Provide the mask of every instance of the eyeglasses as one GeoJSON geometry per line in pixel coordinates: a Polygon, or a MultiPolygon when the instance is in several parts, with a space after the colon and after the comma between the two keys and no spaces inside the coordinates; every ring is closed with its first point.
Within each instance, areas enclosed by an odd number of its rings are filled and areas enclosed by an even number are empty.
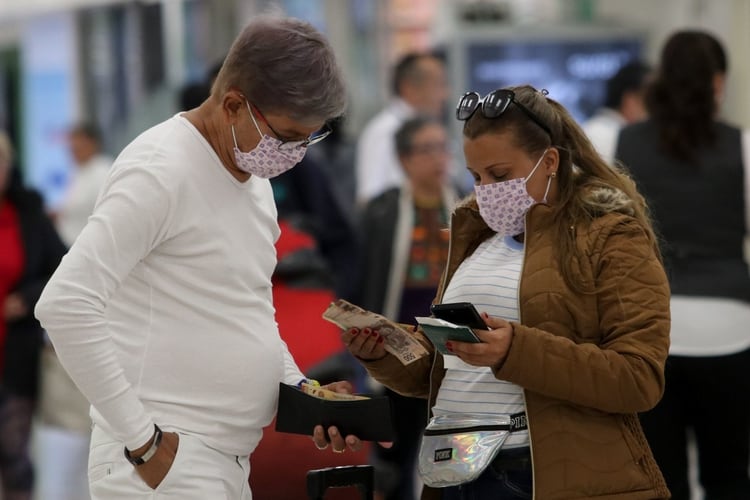
{"type": "Polygon", "coordinates": [[[551,136],[551,129],[534,113],[515,99],[515,94],[512,90],[506,89],[498,89],[489,93],[483,98],[476,92],[469,92],[463,95],[459,101],[456,110],[456,116],[458,120],[466,121],[481,107],[482,115],[486,118],[493,119],[499,117],[507,110],[512,102],[533,121],[551,136]]]}
{"type": "Polygon", "coordinates": [[[414,155],[439,154],[449,153],[448,143],[443,142],[431,142],[433,143],[416,144],[412,145],[409,150],[407,154],[414,155]]]}
{"type": "Polygon", "coordinates": [[[323,128],[311,134],[307,139],[301,140],[290,140],[286,139],[276,131],[274,129],[259,109],[254,105],[252,105],[259,117],[268,127],[275,136],[281,142],[278,147],[278,149],[287,151],[300,148],[305,148],[321,141],[332,133],[332,129],[328,123],[325,123],[323,128]]]}

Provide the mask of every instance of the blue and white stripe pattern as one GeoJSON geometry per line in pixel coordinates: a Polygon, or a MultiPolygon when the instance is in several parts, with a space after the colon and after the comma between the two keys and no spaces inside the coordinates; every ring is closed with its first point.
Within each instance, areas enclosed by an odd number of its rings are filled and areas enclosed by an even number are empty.
{"type": "MultiPolygon", "coordinates": [[[[523,245],[510,237],[496,235],[482,243],[473,254],[460,265],[445,291],[443,302],[472,302],[480,313],[485,312],[492,316],[498,316],[510,321],[519,320],[518,299],[518,287],[523,260],[523,245]]],[[[475,367],[465,363],[455,356],[445,356],[446,375],[440,387],[434,411],[435,416],[450,413],[493,414],[514,414],[525,410],[522,388],[514,384],[496,379],[488,367],[475,367]]],[[[528,430],[511,434],[503,448],[529,446],[528,430]]]]}

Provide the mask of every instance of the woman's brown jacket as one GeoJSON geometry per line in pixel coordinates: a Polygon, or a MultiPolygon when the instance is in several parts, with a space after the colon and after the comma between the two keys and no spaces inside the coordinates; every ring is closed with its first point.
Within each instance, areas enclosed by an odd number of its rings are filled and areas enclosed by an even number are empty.
{"type": "MultiPolygon", "coordinates": [[[[531,441],[535,500],[579,499],[646,500],[670,498],[669,492],[644,436],[636,414],[654,408],[664,390],[664,365],[668,352],[670,323],[668,282],[654,246],[638,222],[617,205],[590,222],[570,228],[575,234],[579,256],[567,256],[590,293],[577,293],[562,279],[558,247],[548,224],[552,216],[552,208],[538,204],[528,212],[524,262],[519,285],[520,322],[514,324],[514,338],[505,361],[492,370],[497,378],[523,386],[531,441]]],[[[416,334],[432,355],[404,367],[393,355],[364,365],[376,380],[404,395],[427,398],[432,408],[445,371],[442,358],[423,335],[416,334]]],[[[437,301],[461,262],[475,250],[480,242],[493,234],[480,217],[474,199],[457,208],[452,221],[451,252],[437,301]]],[[[426,489],[422,498],[436,498],[436,490],[426,489]]]]}

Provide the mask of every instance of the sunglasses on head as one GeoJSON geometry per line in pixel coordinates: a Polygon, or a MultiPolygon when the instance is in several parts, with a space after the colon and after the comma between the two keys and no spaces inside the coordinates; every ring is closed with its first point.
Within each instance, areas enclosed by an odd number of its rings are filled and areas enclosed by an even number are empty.
{"type": "Polygon", "coordinates": [[[481,108],[482,115],[486,118],[493,119],[499,117],[507,110],[511,103],[514,104],[534,122],[551,136],[551,129],[533,112],[515,99],[515,94],[512,90],[506,89],[497,89],[482,97],[476,92],[469,92],[463,95],[459,101],[456,110],[456,116],[458,120],[465,121],[472,117],[478,108],[481,108]]]}

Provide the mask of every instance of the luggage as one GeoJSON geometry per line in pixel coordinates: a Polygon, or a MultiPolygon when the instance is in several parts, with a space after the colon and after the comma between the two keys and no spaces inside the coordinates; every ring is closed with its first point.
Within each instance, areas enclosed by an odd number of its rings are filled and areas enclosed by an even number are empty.
{"type": "Polygon", "coordinates": [[[323,500],[326,490],[333,488],[352,486],[356,486],[364,500],[373,500],[374,492],[374,468],[370,465],[359,465],[355,466],[347,466],[331,467],[309,471],[307,474],[307,492],[310,499],[315,500],[323,500]]]}

